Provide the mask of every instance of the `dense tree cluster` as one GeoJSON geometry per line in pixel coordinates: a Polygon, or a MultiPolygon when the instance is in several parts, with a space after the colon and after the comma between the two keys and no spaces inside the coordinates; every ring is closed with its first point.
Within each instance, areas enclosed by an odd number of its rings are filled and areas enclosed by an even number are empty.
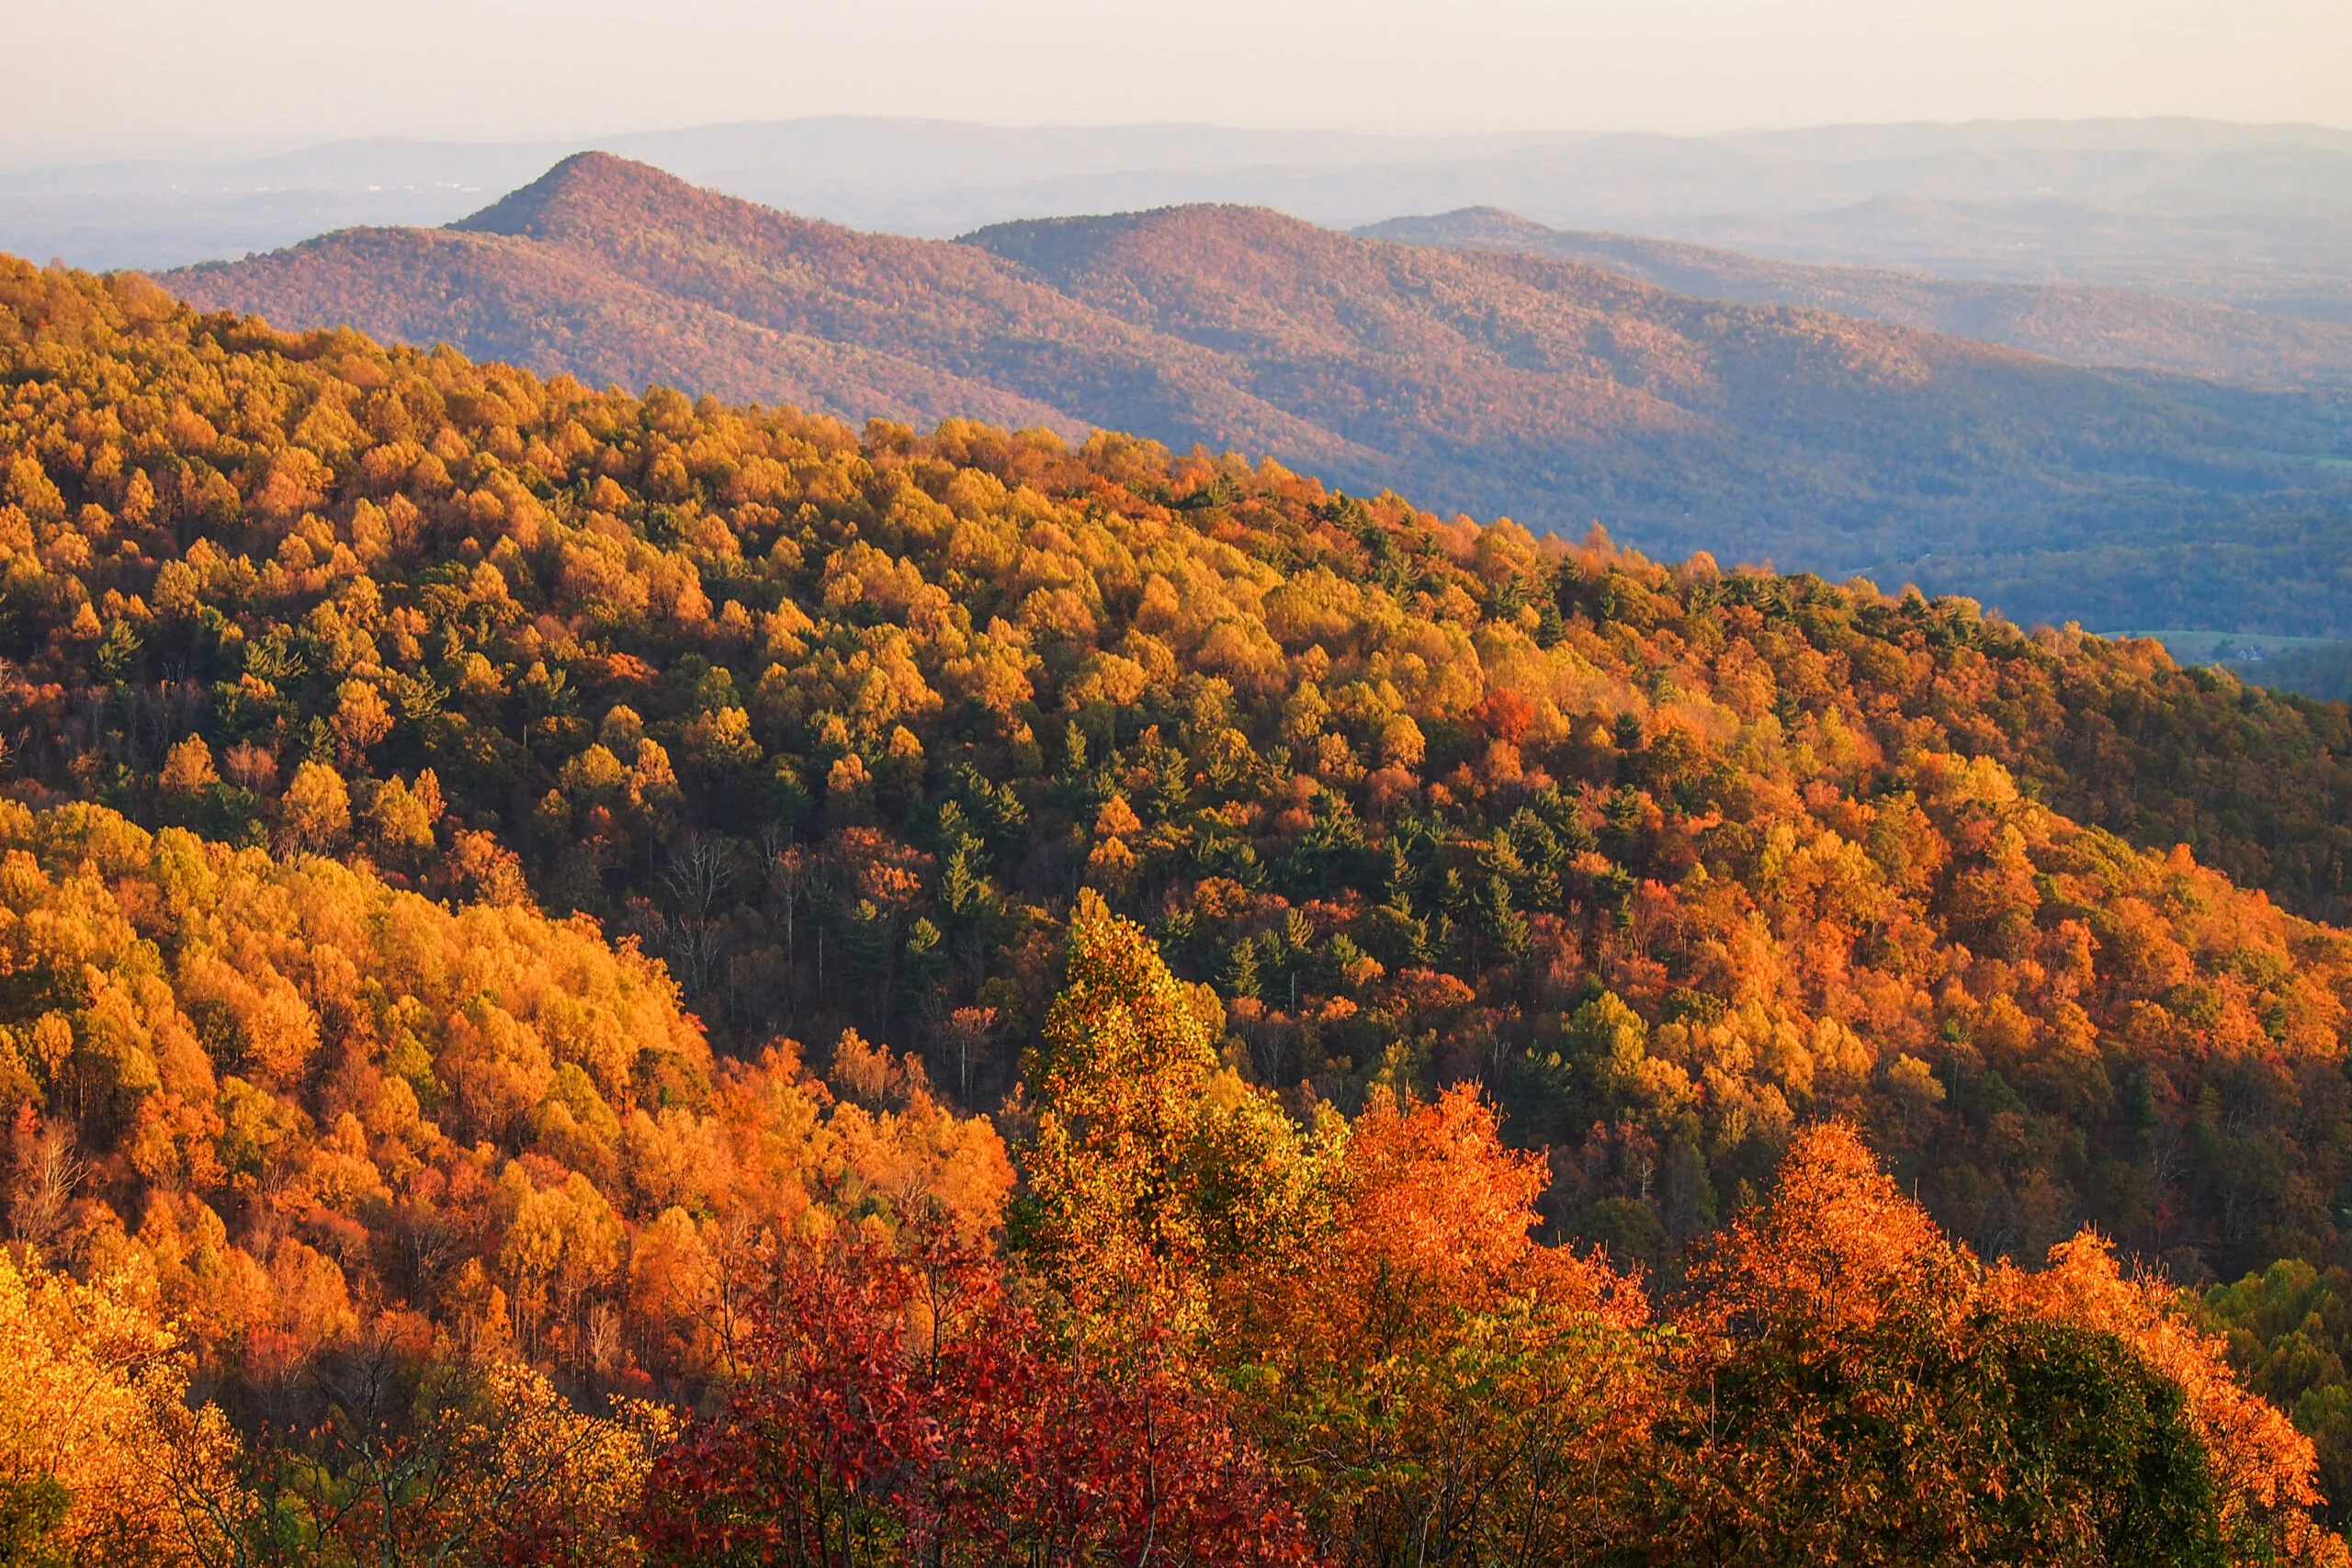
{"type": "MultiPolygon", "coordinates": [[[[2156,646],[2018,629],[1966,604],[1566,544],[1342,495],[1271,465],[949,422],[930,435],[576,383],[187,310],[141,281],[15,267],[0,276],[1,1107],[24,1300],[96,1291],[142,1329],[58,1364],[121,1389],[181,1541],[368,1555],[494,1511],[506,1553],[805,1560],[1071,1561],[1180,1537],[1194,1560],[1510,1561],[1891,1558],[1851,1532],[1883,1528],[1921,1561],[2200,1561],[2315,1552],[2312,1448],[2221,1368],[2223,1344],[2335,1454],[2345,1378],[2270,1305],[2340,1259],[2352,1166],[2352,938],[2339,931],[2352,779],[2345,711],[2173,668],[2156,646]],[[2084,1227],[2188,1282],[2286,1266],[2215,1299],[2205,1340],[2084,1227]],[[591,1542],[564,1493],[646,1498],[591,1542]],[[1094,1468],[1139,1449],[1171,1467],[1136,1493],[1094,1468]],[[646,1397],[697,1411],[676,1443],[646,1397]],[[1916,1495],[1917,1517],[1851,1504],[1916,1495]]],[[[90,1485],[0,1496],[47,1537],[78,1540],[90,1485]]]]}
{"type": "Polygon", "coordinates": [[[758,1224],[793,1224],[812,1209],[924,1208],[975,1235],[995,1224],[1011,1173],[994,1131],[942,1109],[909,1066],[848,1034],[835,1052],[836,1081],[867,1088],[871,1104],[839,1099],[803,1075],[788,1046],[718,1063],[659,965],[610,945],[584,920],[552,921],[525,906],[439,905],[330,859],[232,849],[175,828],[152,836],[100,807],[32,813],[0,805],[8,1010],[0,1078],[16,1111],[8,1215],[18,1239],[102,1273],[135,1269],[207,1355],[206,1371],[240,1382],[265,1405],[320,1350],[349,1341],[503,1343],[584,1381],[673,1385],[707,1374],[730,1267],[758,1224]]]}
{"type": "Polygon", "coordinates": [[[2250,682],[2278,690],[2292,692],[2336,704],[2352,702],[2352,643],[2324,643],[2314,646],[2285,650],[2257,661],[2225,660],[2233,671],[2250,682]]]}
{"type": "Polygon", "coordinates": [[[2042,1270],[1983,1265],[1899,1192],[1848,1123],[1818,1124],[1793,1138],[1772,1193],[1736,1217],[1668,1317],[1655,1317],[1638,1276],[1532,1237],[1541,1162],[1502,1145],[1493,1111],[1465,1085],[1422,1101],[1383,1089],[1351,1122],[1328,1111],[1305,1128],[1215,1055],[1215,1003],[1169,973],[1144,931],[1082,898],[1048,1041],[1029,1065],[1037,1157],[1003,1251],[958,1234],[937,1207],[765,1227],[707,1406],[688,1418],[622,1398],[583,1415],[511,1350],[453,1345],[401,1371],[332,1369],[320,1382],[401,1396],[334,1403],[310,1434],[246,1436],[187,1393],[188,1349],[138,1268],[92,1269],[89,1283],[0,1256],[0,1519],[19,1559],[130,1562],[836,1563],[1973,1562],[2343,1564],[2343,1543],[2316,1525],[2313,1445],[2226,1368],[2223,1342],[2181,1319],[2165,1287],[2131,1280],[2087,1232],[2052,1249],[2042,1270]]]}

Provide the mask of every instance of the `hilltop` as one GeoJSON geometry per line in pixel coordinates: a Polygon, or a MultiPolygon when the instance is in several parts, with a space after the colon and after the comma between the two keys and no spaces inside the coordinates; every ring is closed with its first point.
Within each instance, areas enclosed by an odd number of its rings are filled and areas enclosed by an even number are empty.
{"type": "Polygon", "coordinates": [[[205,307],[254,311],[292,327],[344,323],[623,383],[650,364],[691,365],[699,339],[724,345],[725,361],[678,380],[690,390],[772,387],[814,411],[922,420],[978,384],[1053,427],[1131,429],[1173,446],[1262,451],[1362,491],[1406,489],[1442,507],[1579,532],[1595,518],[1663,553],[1695,549],[1972,592],[2025,618],[2185,626],[2245,619],[2312,636],[2339,630],[2341,551],[2332,528],[2348,481],[2323,460],[2341,446],[2341,412],[2324,401],[2080,370],[1970,341],[1815,311],[1698,300],[1590,266],[1536,257],[1382,244],[1251,209],[1198,208],[982,230],[960,244],[861,233],[720,197],[610,155],[582,154],[453,231],[368,230],[267,257],[164,275],[165,286],[205,307]],[[627,331],[607,337],[582,321],[571,280],[584,270],[628,292],[627,331]],[[806,339],[884,357],[825,381],[808,374],[806,339]],[[762,358],[763,333],[786,339],[801,361],[762,358]]]}
{"type": "MultiPolygon", "coordinates": [[[[1842,126],[1698,137],[1634,134],[1376,135],[1181,125],[1012,127],[933,119],[831,116],[603,137],[594,144],[734,196],[864,229],[944,237],[1008,220],[1212,203],[1266,206],[1334,228],[1478,203],[1529,215],[1555,228],[1677,237],[1805,261],[1915,265],[1943,276],[2108,283],[2346,320],[2344,198],[2352,193],[2352,136],[2322,128],[2168,119],[1842,126]]],[[[372,141],[335,142],[231,164],[162,161],[0,173],[0,249],[97,268],[161,267],[287,245],[322,231],[367,224],[448,222],[544,170],[571,145],[372,141]]]]}

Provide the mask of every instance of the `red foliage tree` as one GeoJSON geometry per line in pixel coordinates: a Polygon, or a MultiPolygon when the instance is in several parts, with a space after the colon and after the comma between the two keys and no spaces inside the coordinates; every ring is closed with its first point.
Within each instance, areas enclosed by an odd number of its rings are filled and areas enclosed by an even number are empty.
{"type": "Polygon", "coordinates": [[[1481,728],[1491,739],[1512,745],[1517,745],[1526,734],[1534,716],[1533,706],[1523,694],[1508,688],[1497,687],[1487,694],[1476,712],[1481,728]]]}
{"type": "Polygon", "coordinates": [[[993,1263],[933,1241],[902,1254],[863,1234],[831,1245],[789,1247],[776,1256],[774,1288],[754,1316],[741,1383],[719,1414],[698,1423],[656,1465],[639,1529],[651,1561],[677,1564],[991,1563],[1277,1564],[1309,1561],[1304,1530],[1261,1458],[1236,1437],[1217,1399],[1187,1377],[1160,1333],[1099,1346],[1058,1332],[1012,1293],[993,1263]]]}

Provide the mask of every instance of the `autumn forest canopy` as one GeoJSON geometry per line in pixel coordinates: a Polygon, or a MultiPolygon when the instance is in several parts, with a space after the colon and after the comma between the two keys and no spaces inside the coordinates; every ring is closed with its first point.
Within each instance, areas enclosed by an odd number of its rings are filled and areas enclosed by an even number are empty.
{"type": "Polygon", "coordinates": [[[1474,525],[1230,455],[945,419],[931,430],[618,389],[182,305],[145,279],[0,264],[0,1563],[759,1564],[2340,1563],[2352,1476],[2352,714],[2175,665],[2156,644],[2019,626],[1971,603],[1474,525]]]}

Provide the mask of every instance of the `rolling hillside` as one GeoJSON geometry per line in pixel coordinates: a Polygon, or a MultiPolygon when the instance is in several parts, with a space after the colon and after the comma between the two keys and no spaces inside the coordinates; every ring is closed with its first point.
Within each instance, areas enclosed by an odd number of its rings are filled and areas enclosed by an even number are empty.
{"type": "MultiPolygon", "coordinates": [[[[685,386],[724,399],[860,411],[929,423],[959,414],[1069,428],[1073,422],[1051,407],[1004,389],[848,342],[783,332],[698,302],[669,295],[564,251],[494,234],[437,230],[354,230],[242,264],[236,287],[269,300],[269,315],[288,321],[360,325],[372,335],[411,343],[447,343],[471,355],[498,357],[600,384],[685,386]]],[[[183,276],[188,294],[204,299],[211,268],[183,276]]]]}
{"type": "Polygon", "coordinates": [[[1734,301],[1816,309],[1994,343],[2075,365],[2155,370],[2276,388],[2352,385],[2352,325],[2288,317],[2123,288],[1972,281],[1886,268],[1811,265],[1685,243],[1621,234],[1555,230],[1498,209],[1471,208],[1432,216],[1396,219],[1356,231],[1366,237],[1408,243],[1546,255],[1600,267],[1682,293],[1734,301]]]}
{"type": "Polygon", "coordinates": [[[1973,593],[2023,618],[2192,626],[2261,617],[2267,629],[2320,635],[2339,629],[2346,475],[2325,461],[2352,447],[2340,410],[2320,400],[2086,371],[1978,343],[1816,311],[1702,300],[1570,261],[1383,243],[1250,209],[1201,208],[999,226],[955,243],[866,234],[717,196],[624,159],[583,153],[450,231],[354,231],[263,258],[164,275],[167,287],[203,307],[256,312],[290,328],[340,323],[603,380],[670,378],[690,391],[748,390],[830,412],[914,420],[1017,400],[1016,420],[1135,430],[1172,446],[1261,451],[1357,490],[1409,489],[1444,507],[1579,532],[1595,519],[1661,554],[1695,550],[1973,593]]]}
{"type": "MultiPolygon", "coordinates": [[[[1972,604],[1480,526],[1237,457],[949,420],[932,434],[578,380],[188,308],[149,281],[0,262],[0,1560],[154,1568],[434,1560],[466,1568],[811,1563],[953,1562],[1144,1562],[1374,1568],[1416,1560],[1461,1496],[1430,1564],[1779,1562],[2345,1566],[2352,1184],[2351,1016],[2352,713],[2176,666],[2159,645],[2019,628],[1972,604]]],[[[1374,246],[1340,300],[1283,291],[1280,247],[1229,214],[1244,243],[1194,257],[1195,292],[1154,271],[1157,220],[997,238],[1056,299],[1118,298],[1130,330],[1291,373],[1339,341],[1427,354],[1429,312],[1365,310],[1383,269],[1452,258],[1374,246]]],[[[1674,298],[1616,283],[1658,329],[1635,366],[1674,389],[1674,298]]],[[[718,272],[712,242],[641,265],[718,272]]]]}

